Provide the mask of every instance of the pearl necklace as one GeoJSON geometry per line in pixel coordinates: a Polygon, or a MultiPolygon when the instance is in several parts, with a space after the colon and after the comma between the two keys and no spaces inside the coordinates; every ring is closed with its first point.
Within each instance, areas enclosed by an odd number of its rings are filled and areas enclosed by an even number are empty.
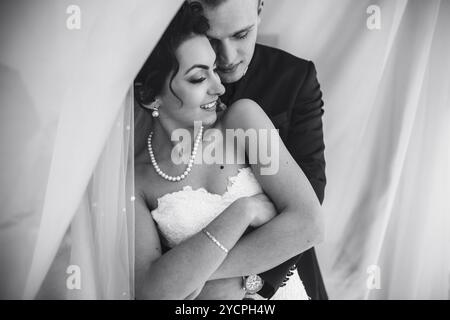
{"type": "Polygon", "coordinates": [[[196,156],[197,152],[198,146],[202,138],[203,126],[201,126],[197,135],[194,145],[186,170],[181,175],[177,176],[171,176],[163,172],[159,167],[156,161],[153,150],[152,145],[152,140],[153,132],[151,132],[148,138],[148,149],[152,165],[156,172],[163,178],[169,181],[178,182],[186,178],[190,172],[196,156]]]}

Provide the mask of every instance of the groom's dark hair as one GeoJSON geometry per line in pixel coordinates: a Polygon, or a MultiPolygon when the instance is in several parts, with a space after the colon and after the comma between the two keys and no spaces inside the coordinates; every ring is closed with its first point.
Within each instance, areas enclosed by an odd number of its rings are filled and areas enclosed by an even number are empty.
{"type": "Polygon", "coordinates": [[[177,97],[171,86],[172,81],[179,69],[179,63],[175,54],[176,50],[183,41],[194,35],[205,35],[209,28],[208,20],[202,14],[202,7],[197,3],[190,3],[185,2],[176,14],[162,36],[135,79],[135,98],[141,104],[147,105],[154,101],[155,97],[162,91],[165,81],[170,72],[174,70],[169,86],[172,93],[177,97]]]}
{"type": "MultiPolygon", "coordinates": [[[[212,8],[215,8],[221,5],[227,1],[228,0],[195,0],[191,3],[197,2],[197,1],[204,5],[204,6],[212,8]]],[[[258,7],[257,5],[258,10],[258,14],[260,13],[261,3],[263,6],[263,0],[258,0],[258,7]]]]}

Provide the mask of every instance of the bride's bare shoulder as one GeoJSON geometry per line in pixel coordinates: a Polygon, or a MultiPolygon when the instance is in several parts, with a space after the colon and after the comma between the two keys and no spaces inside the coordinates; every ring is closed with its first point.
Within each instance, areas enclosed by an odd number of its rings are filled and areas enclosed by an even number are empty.
{"type": "Polygon", "coordinates": [[[224,126],[229,128],[238,127],[242,127],[242,125],[246,123],[250,123],[258,119],[265,114],[261,107],[254,101],[250,99],[240,99],[235,102],[230,106],[227,109],[222,118],[224,126]]]}

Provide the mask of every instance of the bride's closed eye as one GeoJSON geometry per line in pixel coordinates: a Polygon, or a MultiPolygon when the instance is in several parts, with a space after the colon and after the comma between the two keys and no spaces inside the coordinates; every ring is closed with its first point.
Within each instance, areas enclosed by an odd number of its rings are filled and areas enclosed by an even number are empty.
{"type": "Polygon", "coordinates": [[[206,78],[205,77],[201,77],[201,78],[194,79],[190,79],[189,82],[193,84],[198,84],[206,80],[206,78]]]}
{"type": "MultiPolygon", "coordinates": [[[[189,80],[189,82],[193,84],[197,84],[201,83],[206,80],[206,77],[202,76],[203,77],[194,78],[189,80]]],[[[212,68],[213,73],[216,75],[218,75],[218,71],[217,66],[214,65],[212,68]]]]}

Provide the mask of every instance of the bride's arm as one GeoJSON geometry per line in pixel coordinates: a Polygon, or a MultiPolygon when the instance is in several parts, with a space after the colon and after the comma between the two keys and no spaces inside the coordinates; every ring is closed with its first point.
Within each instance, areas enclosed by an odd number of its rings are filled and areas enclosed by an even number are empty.
{"type": "MultiPolygon", "coordinates": [[[[219,268],[211,275],[210,280],[236,277],[244,275],[262,273],[314,246],[322,241],[324,232],[321,206],[313,189],[307,178],[290,154],[277,133],[276,137],[279,147],[272,160],[278,161],[279,169],[275,174],[261,175],[261,160],[260,155],[256,164],[252,164],[252,170],[267,196],[272,200],[279,214],[267,223],[241,238],[235,245],[219,268]]],[[[275,129],[271,121],[260,107],[254,102],[250,100],[241,100],[232,105],[223,119],[226,128],[268,130],[275,129]]],[[[275,143],[268,138],[264,141],[260,135],[258,141],[258,146],[265,144],[270,147],[264,150],[271,150],[270,145],[275,143]]],[[[249,148],[248,143],[245,147],[248,155],[249,148]]],[[[266,136],[270,138],[270,131],[266,136]]],[[[258,155],[262,149],[258,148],[258,155]]]]}
{"type": "MultiPolygon", "coordinates": [[[[135,204],[136,221],[135,226],[136,237],[135,248],[135,290],[137,299],[184,299],[203,286],[211,275],[226,258],[226,253],[202,232],[200,232],[162,255],[160,242],[157,230],[154,222],[142,196],[137,196],[135,204]]],[[[254,218],[248,209],[246,211],[247,197],[240,201],[236,201],[205,228],[226,248],[231,249],[243,234],[254,218]]]]}

